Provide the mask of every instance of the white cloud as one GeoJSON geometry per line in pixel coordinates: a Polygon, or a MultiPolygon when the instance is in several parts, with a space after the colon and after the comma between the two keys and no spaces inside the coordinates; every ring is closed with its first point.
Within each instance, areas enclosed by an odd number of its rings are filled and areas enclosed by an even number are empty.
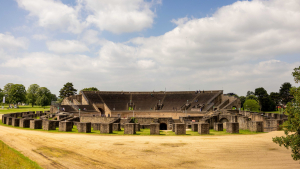
{"type": "Polygon", "coordinates": [[[0,32],[0,49],[10,50],[19,49],[27,49],[28,45],[28,41],[27,39],[22,37],[20,38],[16,38],[13,36],[9,34],[1,34],[0,32]]]}
{"type": "Polygon", "coordinates": [[[179,26],[184,24],[188,21],[191,20],[187,17],[183,17],[185,18],[180,18],[176,20],[177,19],[172,19],[171,22],[179,26]]]}
{"type": "Polygon", "coordinates": [[[51,30],[59,30],[68,31],[74,33],[80,33],[86,25],[80,21],[79,13],[81,9],[81,5],[79,4],[74,8],[66,5],[61,2],[62,1],[56,0],[40,0],[36,1],[28,0],[17,0],[19,7],[20,7],[30,12],[28,16],[37,17],[38,19],[38,24],[39,26],[47,28],[51,30]]]}
{"type": "Polygon", "coordinates": [[[123,1],[115,0],[103,0],[99,1],[89,0],[85,0],[86,4],[86,8],[93,13],[87,17],[87,22],[94,24],[101,30],[106,30],[115,33],[133,32],[138,31],[151,27],[153,23],[153,19],[155,16],[154,12],[150,9],[151,7],[151,3],[146,2],[143,0],[121,0],[123,1]]]}
{"type": "Polygon", "coordinates": [[[77,53],[89,51],[89,49],[85,44],[75,40],[58,40],[56,41],[49,41],[46,43],[48,48],[48,50],[58,53],[77,53]]]}
{"type": "Polygon", "coordinates": [[[88,30],[84,32],[82,36],[82,41],[83,41],[89,44],[94,44],[99,42],[100,41],[98,37],[98,33],[99,34],[97,31],[93,30],[88,30]]]}
{"type": "Polygon", "coordinates": [[[34,34],[32,37],[33,39],[38,40],[45,40],[49,38],[45,35],[41,34],[34,34]]]}

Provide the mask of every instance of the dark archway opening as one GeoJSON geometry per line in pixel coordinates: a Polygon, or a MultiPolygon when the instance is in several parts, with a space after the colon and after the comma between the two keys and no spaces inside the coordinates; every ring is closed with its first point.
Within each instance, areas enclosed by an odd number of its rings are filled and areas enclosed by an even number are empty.
{"type": "Polygon", "coordinates": [[[223,123],[223,129],[226,129],[226,122],[229,122],[228,119],[224,118],[223,117],[220,121],[220,123],[223,123]]]}
{"type": "Polygon", "coordinates": [[[160,123],[160,130],[167,130],[167,124],[165,123],[160,123]]]}

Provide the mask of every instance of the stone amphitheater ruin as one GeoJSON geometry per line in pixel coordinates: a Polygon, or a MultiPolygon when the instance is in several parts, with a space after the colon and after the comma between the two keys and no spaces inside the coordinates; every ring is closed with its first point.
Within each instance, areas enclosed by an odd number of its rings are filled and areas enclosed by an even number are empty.
{"type": "Polygon", "coordinates": [[[1,123],[25,128],[51,130],[56,130],[57,126],[60,131],[72,131],[73,125],[77,125],[78,132],[90,133],[91,129],[96,130],[100,130],[100,133],[111,133],[114,131],[119,131],[124,127],[124,134],[134,134],[141,129],[149,128],[151,136],[160,134],[160,130],[172,130],[177,135],[185,135],[186,129],[191,128],[192,131],[198,131],[199,134],[209,134],[209,129],[213,129],[217,131],[223,131],[223,127],[228,133],[239,133],[239,129],[257,132],[266,132],[280,130],[280,126],[287,118],[285,114],[258,113],[239,110],[241,104],[239,98],[223,94],[223,90],[217,90],[213,91],[204,91],[192,92],[188,91],[166,92],[132,92],[92,91],[82,91],[77,95],[66,97],[61,104],[52,104],[49,111],[41,112],[30,112],[14,113],[3,115],[1,123]],[[34,119],[39,116],[41,119],[34,119]],[[53,118],[57,120],[49,120],[53,118]]]}

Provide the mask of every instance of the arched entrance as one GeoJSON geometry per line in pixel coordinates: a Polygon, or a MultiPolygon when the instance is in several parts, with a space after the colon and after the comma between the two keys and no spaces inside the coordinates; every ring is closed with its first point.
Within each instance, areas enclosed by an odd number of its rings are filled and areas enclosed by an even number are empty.
{"type": "Polygon", "coordinates": [[[229,119],[224,118],[220,119],[219,123],[220,122],[221,123],[223,123],[223,129],[226,129],[226,122],[230,122],[227,120],[229,119]]]}
{"type": "Polygon", "coordinates": [[[160,123],[160,130],[167,130],[167,124],[165,123],[160,123]]]}

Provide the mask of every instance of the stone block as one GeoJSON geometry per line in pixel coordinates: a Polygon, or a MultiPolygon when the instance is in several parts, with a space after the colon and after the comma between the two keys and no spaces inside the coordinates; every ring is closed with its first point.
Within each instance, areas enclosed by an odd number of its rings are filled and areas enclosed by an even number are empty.
{"type": "Polygon", "coordinates": [[[42,129],[43,125],[43,120],[38,120],[34,119],[36,120],[30,120],[30,128],[33,129],[42,129]]]}
{"type": "Polygon", "coordinates": [[[173,123],[172,126],[172,132],[175,132],[175,123],[173,123]]]}
{"type": "Polygon", "coordinates": [[[198,126],[198,133],[201,134],[209,134],[209,123],[199,123],[198,126]]]}
{"type": "Polygon", "coordinates": [[[249,130],[253,132],[263,132],[264,131],[263,122],[261,121],[251,121],[247,122],[249,123],[249,130]]]}
{"type": "Polygon", "coordinates": [[[175,123],[175,134],[178,135],[185,135],[186,133],[186,125],[183,123],[175,123]]]}
{"type": "Polygon", "coordinates": [[[158,123],[150,123],[150,135],[160,135],[160,124],[158,123]]]}
{"type": "Polygon", "coordinates": [[[17,127],[19,127],[20,121],[20,119],[18,118],[12,118],[12,126],[17,127]]]}
{"type": "Polygon", "coordinates": [[[121,123],[113,123],[113,131],[121,131],[120,124],[121,123]]]}
{"type": "Polygon", "coordinates": [[[56,130],[56,121],[50,120],[43,120],[43,130],[56,130]]]}
{"type": "Polygon", "coordinates": [[[223,123],[214,123],[214,130],[217,131],[223,131],[223,123]]]}
{"type": "Polygon", "coordinates": [[[7,126],[8,125],[12,125],[12,118],[14,117],[8,117],[6,121],[7,126]]]}
{"type": "Polygon", "coordinates": [[[73,122],[69,121],[60,121],[59,124],[59,131],[68,132],[68,131],[72,131],[73,126],[73,122]]]}
{"type": "Polygon", "coordinates": [[[229,133],[239,133],[239,123],[231,122],[227,122],[226,125],[226,131],[229,133]]]}
{"type": "Polygon", "coordinates": [[[113,125],[112,123],[101,123],[100,132],[102,134],[107,134],[112,133],[112,129],[113,125]]]}
{"type": "Polygon", "coordinates": [[[136,134],[135,129],[135,123],[125,123],[124,128],[124,134],[136,134]]]}
{"type": "Polygon", "coordinates": [[[6,124],[7,119],[8,117],[4,115],[2,117],[2,123],[5,124],[6,124]]]}
{"type": "Polygon", "coordinates": [[[25,128],[29,128],[30,126],[30,120],[34,120],[33,119],[23,118],[21,120],[20,118],[19,127],[25,128]]]}
{"type": "Polygon", "coordinates": [[[198,132],[198,124],[200,123],[192,123],[191,126],[192,131],[198,132]]]}
{"type": "Polygon", "coordinates": [[[101,127],[101,123],[91,123],[93,130],[95,130],[100,131],[101,127]]]}
{"type": "Polygon", "coordinates": [[[78,132],[86,133],[90,133],[91,131],[91,122],[78,122],[76,123],[77,125],[78,132]]]}
{"type": "Polygon", "coordinates": [[[140,131],[140,124],[138,123],[134,123],[135,125],[135,131],[140,131]]]}

